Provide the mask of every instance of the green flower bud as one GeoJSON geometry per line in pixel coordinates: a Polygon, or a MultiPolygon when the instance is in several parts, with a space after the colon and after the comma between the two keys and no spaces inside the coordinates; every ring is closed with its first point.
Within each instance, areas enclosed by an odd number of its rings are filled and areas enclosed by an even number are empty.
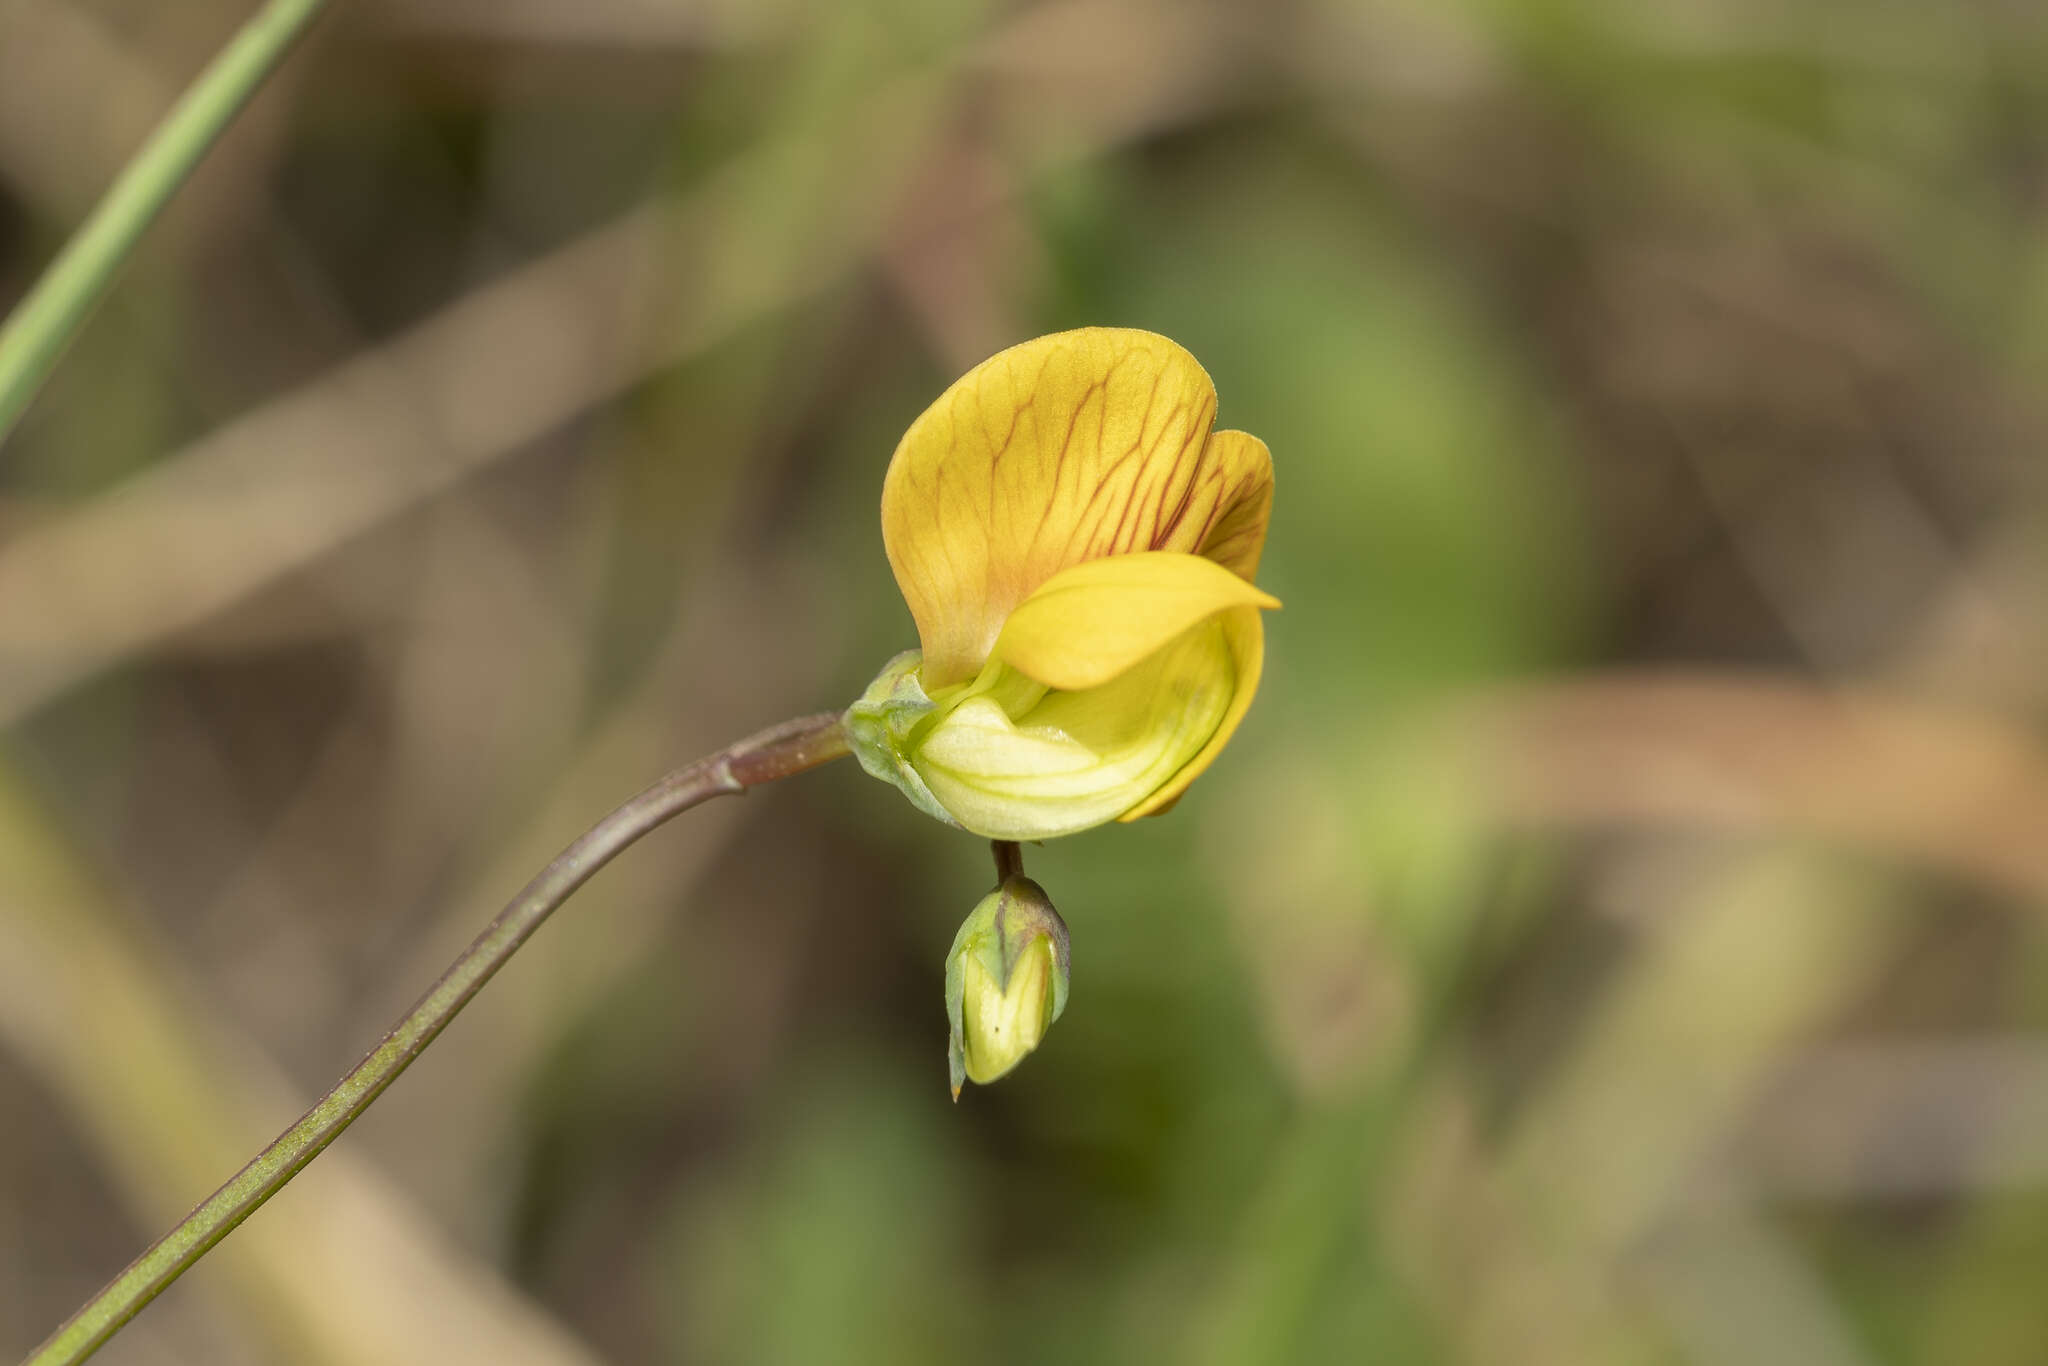
{"type": "Polygon", "coordinates": [[[1013,874],[976,906],[959,930],[947,959],[945,990],[950,1029],[949,1068],[952,1093],[956,1100],[966,1079],[986,1085],[1004,1076],[1035,1049],[1066,1004],[1070,971],[1068,930],[1037,882],[1013,874]]]}

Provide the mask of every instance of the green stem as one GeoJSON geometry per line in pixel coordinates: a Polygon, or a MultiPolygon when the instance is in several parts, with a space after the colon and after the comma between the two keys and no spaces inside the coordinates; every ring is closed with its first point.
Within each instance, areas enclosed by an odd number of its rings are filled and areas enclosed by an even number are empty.
{"type": "Polygon", "coordinates": [[[270,0],[235,36],[170,111],[0,330],[0,441],[12,429],[68,343],[159,211],[320,11],[327,0],[270,0]]]}
{"type": "Polygon", "coordinates": [[[604,817],[537,875],[494,919],[411,1010],[366,1057],[311,1109],[96,1295],[25,1361],[23,1366],[56,1366],[84,1361],[150,1301],[309,1163],[391,1084],[558,906],[620,852],[661,824],[703,801],[804,771],[848,753],[838,713],[823,713],[784,723],[675,771],[604,817]]]}

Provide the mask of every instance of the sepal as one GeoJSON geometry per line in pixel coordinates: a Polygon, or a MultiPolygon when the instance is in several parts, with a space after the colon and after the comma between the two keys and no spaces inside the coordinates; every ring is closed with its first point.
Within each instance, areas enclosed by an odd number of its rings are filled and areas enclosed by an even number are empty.
{"type": "Polygon", "coordinates": [[[851,750],[865,772],[900,789],[919,810],[957,829],[960,823],[941,805],[911,762],[915,730],[938,710],[926,693],[920,679],[921,650],[912,649],[894,656],[861,696],[845,713],[844,726],[851,750]]]}

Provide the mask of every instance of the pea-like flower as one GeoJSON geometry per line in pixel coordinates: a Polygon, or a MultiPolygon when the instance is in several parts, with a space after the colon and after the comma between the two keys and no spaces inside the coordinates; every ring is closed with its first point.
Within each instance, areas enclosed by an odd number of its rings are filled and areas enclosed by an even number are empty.
{"type": "Polygon", "coordinates": [[[923,646],[895,658],[847,714],[847,730],[860,763],[934,816],[994,840],[1038,840],[1165,811],[1212,761],[1241,721],[1258,684],[1264,652],[1260,611],[1279,604],[1253,584],[1272,502],[1271,457],[1263,441],[1238,431],[1211,431],[1217,399],[1210,378],[1186,350],[1156,333],[1096,327],[1039,338],[1002,352],[969,371],[913,423],[892,457],[881,498],[885,547],[923,646]]]}

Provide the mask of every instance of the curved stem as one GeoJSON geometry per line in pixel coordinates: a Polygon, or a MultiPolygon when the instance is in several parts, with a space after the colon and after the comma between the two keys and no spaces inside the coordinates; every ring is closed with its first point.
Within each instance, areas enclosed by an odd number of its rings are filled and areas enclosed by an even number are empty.
{"type": "Polygon", "coordinates": [[[174,106],[0,329],[0,441],[4,438],[148,226],[220,135],[323,8],[325,0],[271,0],[243,27],[174,106]]]}
{"type": "Polygon", "coordinates": [[[309,1163],[392,1083],[559,905],[623,850],[662,823],[706,800],[801,772],[849,753],[837,713],[821,713],[773,727],[668,775],[600,820],[528,883],[373,1050],[310,1110],[104,1288],[25,1361],[23,1366],[57,1366],[84,1361],[151,1300],[309,1163]]]}

